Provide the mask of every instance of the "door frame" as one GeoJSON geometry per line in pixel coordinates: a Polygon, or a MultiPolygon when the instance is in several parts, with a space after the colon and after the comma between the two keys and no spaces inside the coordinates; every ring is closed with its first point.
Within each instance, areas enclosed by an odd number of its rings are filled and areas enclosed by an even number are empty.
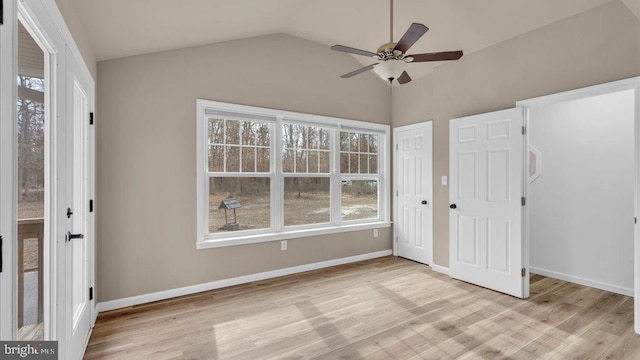
{"type": "Polygon", "coordinates": [[[17,236],[16,216],[17,212],[16,185],[15,177],[16,171],[16,127],[15,123],[16,113],[16,107],[17,45],[17,0],[4,0],[3,25],[0,25],[0,167],[2,171],[0,175],[0,236],[2,236],[2,271],[0,275],[0,339],[7,340],[15,338],[17,319],[17,315],[15,311],[16,277],[16,257],[14,253],[14,240],[17,236]]]}
{"type": "Polygon", "coordinates": [[[26,3],[19,2],[17,12],[18,22],[23,25],[44,53],[45,95],[45,171],[45,215],[43,253],[43,275],[44,302],[43,306],[44,336],[45,341],[56,337],[56,312],[51,310],[56,308],[58,281],[56,277],[57,255],[57,249],[55,245],[55,236],[58,226],[56,221],[58,214],[58,207],[55,187],[57,182],[51,180],[57,178],[60,164],[56,155],[58,145],[60,141],[58,132],[59,122],[53,119],[60,104],[56,102],[56,96],[61,86],[58,82],[56,67],[59,50],[52,39],[46,34],[46,29],[26,3]]]}
{"type": "MultiPolygon", "coordinates": [[[[3,23],[0,27],[0,115],[0,166],[3,170],[0,176],[0,234],[3,238],[3,271],[0,275],[0,319],[0,340],[14,340],[17,334],[16,273],[16,256],[15,252],[17,238],[16,153],[17,145],[15,119],[16,115],[17,37],[17,25],[19,19],[49,56],[45,64],[45,72],[49,72],[50,84],[46,84],[49,104],[45,105],[51,119],[65,120],[67,76],[67,57],[73,57],[79,65],[80,76],[88,80],[89,87],[89,111],[93,112],[95,104],[95,82],[55,2],[46,0],[4,0],[3,23]]],[[[64,246],[66,197],[64,179],[60,180],[58,175],[64,174],[64,156],[65,152],[64,129],[66,124],[61,122],[56,127],[56,121],[50,121],[48,138],[49,169],[45,169],[51,181],[50,190],[55,187],[57,195],[50,191],[53,197],[47,207],[51,212],[47,215],[51,220],[48,226],[50,247],[45,246],[45,267],[50,272],[45,280],[45,293],[49,291],[49,303],[45,303],[45,319],[49,319],[49,325],[45,330],[46,339],[59,340],[59,353],[66,357],[66,328],[64,306],[55,307],[58,302],[64,304],[65,269],[64,246]]],[[[97,314],[95,307],[95,257],[94,250],[95,210],[89,217],[90,281],[94,288],[94,297],[90,307],[92,327],[97,314]]],[[[92,125],[89,129],[89,142],[87,151],[90,199],[95,199],[95,130],[92,125]]]]}
{"type": "MultiPolygon", "coordinates": [[[[516,106],[524,108],[524,118],[525,128],[529,126],[530,109],[535,107],[546,106],[563,102],[628,90],[635,90],[634,149],[635,154],[634,165],[635,180],[634,185],[634,217],[639,218],[640,196],[640,77],[631,78],[597,85],[516,102],[516,106]]],[[[640,231],[638,222],[634,226],[634,327],[636,333],[640,334],[640,231]]],[[[528,272],[530,257],[530,214],[529,207],[525,205],[523,213],[523,263],[528,272]]],[[[524,197],[528,199],[530,195],[530,189],[528,181],[529,157],[528,156],[529,136],[528,131],[524,138],[524,159],[523,174],[524,182],[523,187],[524,197]]],[[[525,287],[526,296],[530,295],[528,283],[525,287]]]]}
{"type": "MultiPolygon", "coordinates": [[[[393,155],[393,191],[392,195],[393,211],[393,235],[392,239],[393,247],[393,255],[397,257],[398,229],[398,209],[397,205],[398,201],[398,175],[398,148],[399,144],[397,142],[399,132],[402,131],[418,129],[423,127],[430,123],[432,132],[431,141],[431,175],[433,179],[433,136],[434,120],[427,120],[418,123],[396,127],[393,128],[393,143],[392,147],[393,155]]],[[[434,230],[432,225],[431,234],[428,245],[431,249],[428,266],[433,266],[434,262],[434,248],[434,230]]],[[[435,208],[435,203],[433,199],[433,188],[434,184],[432,179],[432,186],[430,190],[431,194],[431,206],[432,212],[431,216],[433,225],[433,211],[435,208]]]]}

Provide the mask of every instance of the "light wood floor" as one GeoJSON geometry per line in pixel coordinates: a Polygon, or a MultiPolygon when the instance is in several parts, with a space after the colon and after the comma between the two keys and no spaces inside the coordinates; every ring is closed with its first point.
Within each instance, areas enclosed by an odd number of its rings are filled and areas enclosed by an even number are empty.
{"type": "Polygon", "coordinates": [[[536,275],[531,276],[531,298],[521,300],[449,278],[433,271],[429,267],[399,258],[387,257],[379,259],[258,282],[100,314],[85,355],[85,359],[399,359],[640,359],[640,337],[633,332],[633,298],[536,275]]]}

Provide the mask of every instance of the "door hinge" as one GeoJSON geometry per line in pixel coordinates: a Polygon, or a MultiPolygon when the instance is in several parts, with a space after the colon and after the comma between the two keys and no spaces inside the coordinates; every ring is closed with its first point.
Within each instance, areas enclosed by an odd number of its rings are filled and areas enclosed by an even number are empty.
{"type": "Polygon", "coordinates": [[[525,197],[521,197],[521,205],[524,206],[526,205],[526,199],[525,197]]]}
{"type": "Polygon", "coordinates": [[[3,271],[3,238],[4,237],[0,236],[0,273],[4,272],[3,271]]]}
{"type": "Polygon", "coordinates": [[[89,212],[93,212],[94,208],[94,204],[93,200],[90,200],[89,203],[89,212]]]}
{"type": "Polygon", "coordinates": [[[89,290],[89,300],[93,300],[93,287],[90,287],[89,290]]]}
{"type": "Polygon", "coordinates": [[[526,275],[526,270],[527,269],[523,268],[521,270],[521,276],[524,278],[526,275]]]}
{"type": "Polygon", "coordinates": [[[522,135],[524,135],[526,134],[526,127],[524,126],[522,126],[522,131],[521,129],[522,135]]]}
{"type": "Polygon", "coordinates": [[[92,112],[90,112],[89,117],[89,124],[92,125],[94,124],[94,113],[92,112]]]}
{"type": "Polygon", "coordinates": [[[637,224],[637,217],[634,217],[634,224],[637,224]]]}
{"type": "Polygon", "coordinates": [[[4,5],[3,0],[0,0],[0,25],[3,25],[3,11],[4,5]]]}

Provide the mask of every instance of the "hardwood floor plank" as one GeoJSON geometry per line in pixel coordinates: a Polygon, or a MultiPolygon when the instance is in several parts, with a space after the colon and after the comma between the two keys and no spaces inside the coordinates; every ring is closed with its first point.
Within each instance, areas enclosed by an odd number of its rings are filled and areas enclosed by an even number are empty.
{"type": "Polygon", "coordinates": [[[85,359],[195,359],[478,359],[640,359],[640,338],[633,330],[633,299],[623,296],[534,274],[530,274],[531,296],[526,301],[450,278],[418,263],[394,257],[381,258],[205,292],[100,314],[85,354],[85,359]]]}

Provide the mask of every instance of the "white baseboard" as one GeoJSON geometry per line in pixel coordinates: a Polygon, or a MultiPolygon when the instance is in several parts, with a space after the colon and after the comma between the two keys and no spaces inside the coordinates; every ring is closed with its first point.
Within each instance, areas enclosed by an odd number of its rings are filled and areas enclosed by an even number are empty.
{"type": "Polygon", "coordinates": [[[98,312],[102,312],[141,304],[212,290],[247,283],[279,277],[328,267],[340,265],[387,256],[392,255],[392,250],[381,251],[336,259],[298,266],[259,273],[190,286],[163,291],[114,300],[98,303],[97,308],[98,312]]]}
{"type": "Polygon", "coordinates": [[[432,264],[431,266],[432,270],[446,275],[450,275],[449,268],[441,266],[436,264],[432,264]]]}
{"type": "Polygon", "coordinates": [[[632,297],[634,297],[634,289],[628,288],[592,280],[580,277],[553,271],[530,266],[529,271],[532,273],[537,274],[548,277],[566,281],[599,289],[632,297]]]}

